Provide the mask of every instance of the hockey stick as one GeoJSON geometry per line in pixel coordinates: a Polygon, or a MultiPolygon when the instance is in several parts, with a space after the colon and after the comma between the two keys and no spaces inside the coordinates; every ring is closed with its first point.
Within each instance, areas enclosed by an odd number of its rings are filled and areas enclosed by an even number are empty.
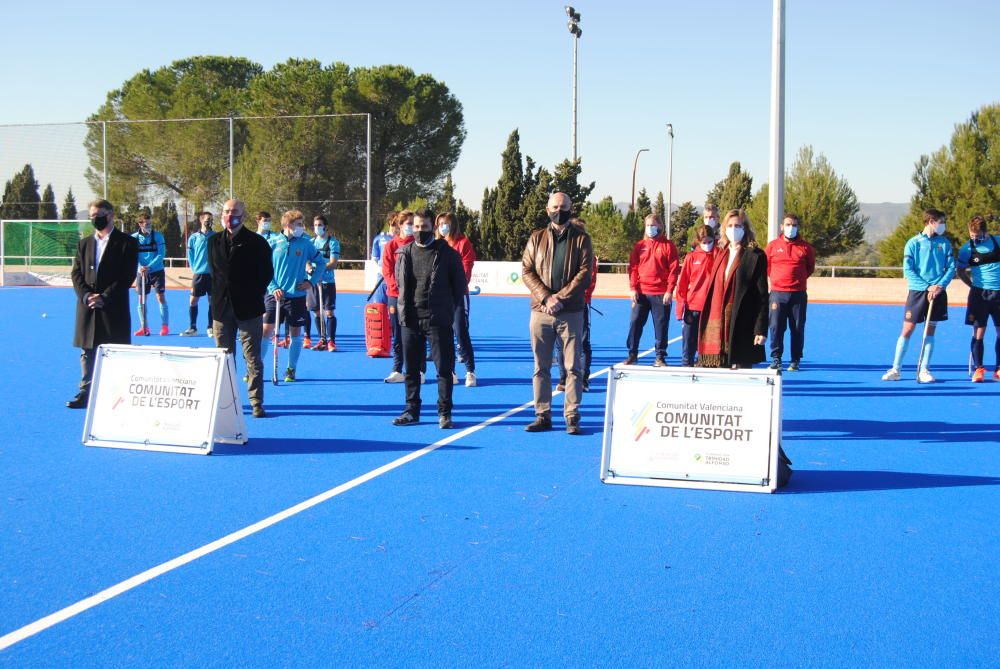
{"type": "Polygon", "coordinates": [[[281,318],[281,298],[276,298],[276,320],[272,334],[273,359],[272,380],[272,384],[276,386],[279,384],[278,376],[279,370],[279,354],[278,339],[280,330],[281,318]]]}
{"type": "Polygon", "coordinates": [[[365,301],[367,303],[372,298],[373,294],[377,291],[379,287],[384,281],[384,277],[380,276],[375,286],[372,290],[368,295],[365,301]]]}
{"type": "Polygon", "coordinates": [[[929,298],[927,314],[925,319],[917,365],[917,372],[916,379],[917,383],[921,383],[920,378],[920,372],[922,368],[924,353],[925,342],[928,335],[927,330],[930,323],[934,299],[929,298]]]}

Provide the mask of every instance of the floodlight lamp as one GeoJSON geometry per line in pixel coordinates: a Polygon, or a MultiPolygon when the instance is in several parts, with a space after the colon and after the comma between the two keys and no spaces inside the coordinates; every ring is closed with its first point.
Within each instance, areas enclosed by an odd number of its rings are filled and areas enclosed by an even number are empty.
{"type": "Polygon", "coordinates": [[[575,9],[572,6],[566,5],[564,8],[567,15],[568,16],[573,17],[571,16],[575,13],[575,9]]]}

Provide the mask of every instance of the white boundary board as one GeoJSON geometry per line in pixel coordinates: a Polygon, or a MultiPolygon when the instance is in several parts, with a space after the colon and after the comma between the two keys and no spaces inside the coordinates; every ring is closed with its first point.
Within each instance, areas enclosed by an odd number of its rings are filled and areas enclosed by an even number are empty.
{"type": "Polygon", "coordinates": [[[734,370],[676,367],[658,368],[616,365],[609,372],[601,466],[601,480],[606,483],[774,493],[778,486],[778,457],[781,432],[781,377],[777,370],[734,370]]]}
{"type": "Polygon", "coordinates": [[[245,423],[236,383],[235,363],[232,355],[220,348],[153,346],[101,345],[98,349],[90,398],[83,433],[83,444],[92,446],[210,455],[214,442],[244,444],[248,441],[245,423]]]}

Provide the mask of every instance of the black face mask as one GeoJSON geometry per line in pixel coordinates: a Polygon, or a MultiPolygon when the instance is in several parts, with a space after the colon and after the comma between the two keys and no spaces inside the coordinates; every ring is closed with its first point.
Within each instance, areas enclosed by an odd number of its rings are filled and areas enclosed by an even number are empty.
{"type": "Polygon", "coordinates": [[[553,224],[564,225],[571,219],[572,215],[571,210],[564,210],[560,209],[560,210],[548,214],[549,219],[553,224]]]}
{"type": "Polygon", "coordinates": [[[433,231],[418,231],[414,233],[415,237],[414,242],[420,246],[425,247],[429,245],[434,239],[434,235],[433,231]]]}
{"type": "Polygon", "coordinates": [[[97,216],[91,221],[94,228],[99,231],[103,231],[107,226],[109,222],[108,216],[103,214],[97,216]]]}

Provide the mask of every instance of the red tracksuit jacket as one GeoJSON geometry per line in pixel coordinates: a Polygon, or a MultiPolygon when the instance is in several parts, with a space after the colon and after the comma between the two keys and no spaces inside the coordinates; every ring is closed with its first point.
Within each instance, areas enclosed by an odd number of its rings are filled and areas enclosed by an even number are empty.
{"type": "Polygon", "coordinates": [[[815,270],[815,252],[812,246],[807,242],[798,238],[789,241],[782,235],[771,241],[766,247],[767,269],[771,285],[771,290],[796,292],[806,290],[807,280],[815,270]]]}
{"type": "Polygon", "coordinates": [[[676,283],[679,270],[678,254],[674,243],[661,234],[654,238],[645,237],[637,242],[629,258],[630,289],[646,295],[660,295],[673,292],[676,283]]]}
{"type": "Polygon", "coordinates": [[[678,319],[683,317],[685,306],[692,311],[702,311],[711,285],[713,268],[715,259],[719,252],[719,248],[716,243],[710,252],[705,252],[699,246],[685,256],[676,291],[676,314],[678,319]]]}

